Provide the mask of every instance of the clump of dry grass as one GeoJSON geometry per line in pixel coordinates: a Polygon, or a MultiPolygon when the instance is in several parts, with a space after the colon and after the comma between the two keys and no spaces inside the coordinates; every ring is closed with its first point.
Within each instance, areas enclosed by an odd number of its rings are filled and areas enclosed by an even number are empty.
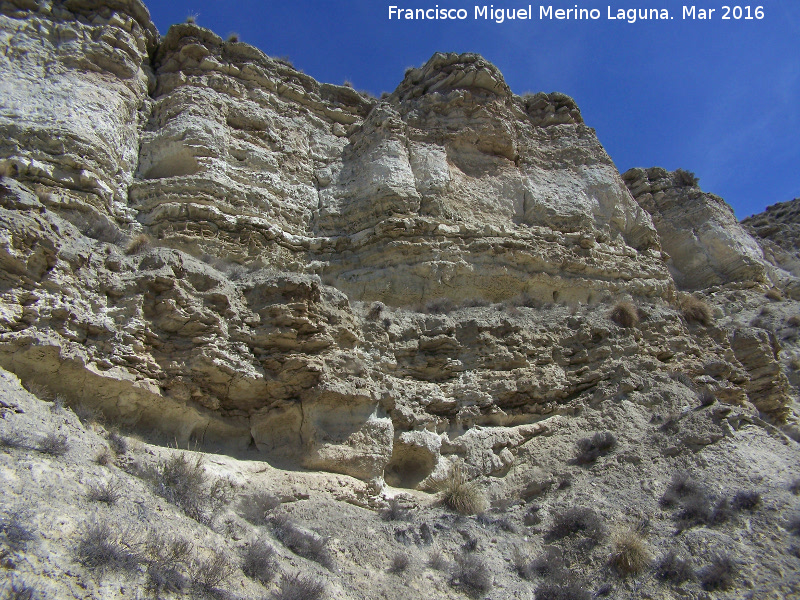
{"type": "Polygon", "coordinates": [[[772,288],[765,293],[765,297],[773,301],[779,302],[783,300],[783,296],[779,289],[775,288],[772,288]]]}
{"type": "Polygon", "coordinates": [[[711,309],[706,302],[688,294],[681,302],[681,308],[683,315],[687,322],[697,322],[707,326],[713,321],[713,314],[711,309]]]}
{"type": "Polygon", "coordinates": [[[408,554],[401,552],[396,552],[392,557],[389,569],[390,572],[396,574],[400,574],[406,571],[409,567],[411,563],[411,560],[408,554]]]}
{"type": "Polygon", "coordinates": [[[87,497],[90,501],[106,503],[106,504],[111,505],[115,504],[121,496],[121,493],[117,484],[112,481],[105,482],[94,484],[90,484],[87,497]]]}
{"type": "Polygon", "coordinates": [[[610,319],[622,327],[629,328],[639,324],[639,316],[636,308],[629,302],[619,302],[612,310],[609,315],[610,319]]]}
{"type": "Polygon", "coordinates": [[[442,501],[446,506],[462,515],[468,515],[482,513],[488,507],[488,503],[482,491],[475,480],[469,480],[460,463],[456,463],[452,467],[447,476],[440,480],[434,482],[433,486],[435,490],[441,494],[442,501]]]}
{"type": "Polygon", "coordinates": [[[151,244],[151,238],[146,234],[137,234],[129,240],[124,252],[128,255],[137,254],[147,249],[151,244]]]}
{"type": "Polygon", "coordinates": [[[633,530],[629,530],[616,535],[613,541],[613,549],[610,558],[610,563],[621,576],[637,575],[643,572],[652,563],[652,556],[644,540],[640,534],[633,530]]]}

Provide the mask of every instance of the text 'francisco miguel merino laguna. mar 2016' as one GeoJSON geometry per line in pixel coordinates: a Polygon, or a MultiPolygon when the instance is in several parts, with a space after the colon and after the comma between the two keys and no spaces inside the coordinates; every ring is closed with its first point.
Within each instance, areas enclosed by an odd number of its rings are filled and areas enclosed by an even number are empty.
{"type": "Polygon", "coordinates": [[[582,8],[577,5],[569,8],[558,8],[551,5],[543,5],[512,8],[495,7],[494,5],[475,5],[473,9],[440,7],[438,4],[427,8],[408,8],[392,5],[388,7],[389,20],[408,21],[422,21],[441,20],[458,21],[473,20],[493,21],[499,24],[511,21],[536,20],[601,20],[604,16],[606,20],[633,23],[638,21],[673,20],[677,15],[680,20],[760,20],[766,18],[763,6],[737,6],[721,5],[714,8],[683,5],[679,11],[675,8],[624,8],[607,6],[605,12],[598,8],[582,8]]]}

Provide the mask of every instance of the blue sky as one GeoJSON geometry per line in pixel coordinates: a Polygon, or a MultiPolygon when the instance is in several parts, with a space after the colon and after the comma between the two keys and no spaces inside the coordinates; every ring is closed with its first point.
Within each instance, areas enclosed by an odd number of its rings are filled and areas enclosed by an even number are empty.
{"type": "MultiPolygon", "coordinates": [[[[767,205],[800,197],[800,3],[796,0],[767,0],[742,6],[763,6],[764,19],[722,19],[725,0],[695,5],[716,10],[710,20],[683,20],[682,4],[669,0],[629,0],[621,4],[592,1],[555,3],[552,8],[599,8],[600,20],[539,20],[539,4],[533,4],[533,20],[497,22],[474,19],[474,2],[435,0],[423,3],[416,0],[295,1],[145,0],[160,33],[194,13],[198,23],[224,37],[233,32],[271,56],[289,57],[295,66],[322,82],[339,83],[349,80],[355,87],[375,94],[395,90],[408,66],[421,66],[435,51],[478,52],[499,67],[514,93],[561,91],[575,98],[587,124],[595,128],[599,138],[621,172],[633,166],[683,168],[697,173],[702,189],[723,196],[740,218],[762,211],[767,205]],[[413,8],[467,8],[470,17],[463,21],[389,21],[389,5],[413,8]],[[618,8],[668,8],[673,20],[627,22],[607,19],[608,6],[614,14],[618,8]]],[[[494,8],[528,8],[528,2],[494,2],[494,8]]]]}

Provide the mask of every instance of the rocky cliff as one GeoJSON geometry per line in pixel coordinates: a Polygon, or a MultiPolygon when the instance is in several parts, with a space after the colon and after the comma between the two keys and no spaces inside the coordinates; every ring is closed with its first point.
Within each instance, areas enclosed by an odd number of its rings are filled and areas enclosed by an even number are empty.
{"type": "MultiPolygon", "coordinates": [[[[793,427],[797,420],[798,348],[795,253],[786,243],[792,223],[772,224],[773,209],[741,226],[722,199],[702,191],[684,171],[634,169],[621,176],[571,98],[559,93],[516,96],[495,67],[475,54],[435,54],[423,67],[409,70],[394,92],[379,100],[342,86],[323,84],[246,44],[225,40],[194,23],[175,25],[161,38],[138,0],[39,2],[15,0],[0,4],[0,134],[0,365],[33,388],[155,441],[170,442],[294,468],[341,473],[369,484],[343,483],[348,500],[375,507],[386,486],[425,490],[457,466],[499,494],[516,494],[533,473],[563,469],[568,447],[584,430],[613,429],[624,443],[615,474],[621,503],[635,480],[660,476],[657,465],[637,472],[644,455],[655,464],[677,457],[686,467],[695,455],[720,457],[722,439],[735,446],[742,428],[758,428],[759,452],[770,454],[770,434],[797,454],[793,427]],[[661,428],[663,421],[682,424],[680,434],[661,428]]],[[[728,465],[745,482],[748,468],[743,456],[728,465]]],[[[773,589],[770,578],[760,577],[758,590],[773,589]]]]}

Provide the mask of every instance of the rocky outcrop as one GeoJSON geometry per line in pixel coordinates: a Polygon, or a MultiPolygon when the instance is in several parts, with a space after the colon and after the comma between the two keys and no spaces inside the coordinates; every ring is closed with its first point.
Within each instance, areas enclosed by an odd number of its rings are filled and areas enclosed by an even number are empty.
{"type": "Polygon", "coordinates": [[[233,452],[256,450],[270,460],[407,486],[424,486],[462,460],[469,475],[506,475],[523,446],[587,405],[649,396],[653,378],[681,370],[726,401],[753,405],[776,420],[786,419],[790,401],[775,346],[733,322],[692,324],[676,309],[675,284],[696,288],[729,281],[766,282],[765,262],[722,201],[693,188],[676,188],[673,175],[654,169],[625,174],[636,202],[572,99],[562,94],[513,95],[496,67],[474,54],[435,54],[422,68],[409,70],[395,92],[379,101],[344,87],[323,84],[243,43],[229,42],[194,24],[175,25],[160,39],[138,1],[101,3],[77,0],[44,6],[20,1],[3,3],[0,30],[10,49],[0,60],[0,85],[9,107],[0,114],[0,168],[0,364],[29,384],[45,385],[74,404],[87,403],[115,422],[162,439],[233,452]],[[613,304],[623,299],[636,303],[638,326],[622,326],[608,318],[613,304]]]}
{"type": "Polygon", "coordinates": [[[800,199],[795,199],[791,201],[768,206],[765,212],[750,216],[741,222],[744,227],[762,246],[766,258],[775,265],[797,277],[800,276],[800,256],[798,252],[800,248],[800,199]]]}
{"type": "Polygon", "coordinates": [[[668,264],[678,286],[684,289],[699,289],[735,281],[767,282],[769,267],[758,244],[737,221],[730,206],[719,197],[702,191],[691,173],[681,170],[670,172],[660,168],[642,169],[636,168],[623,173],[623,177],[635,199],[652,216],[664,249],[670,258],[668,264]]]}

